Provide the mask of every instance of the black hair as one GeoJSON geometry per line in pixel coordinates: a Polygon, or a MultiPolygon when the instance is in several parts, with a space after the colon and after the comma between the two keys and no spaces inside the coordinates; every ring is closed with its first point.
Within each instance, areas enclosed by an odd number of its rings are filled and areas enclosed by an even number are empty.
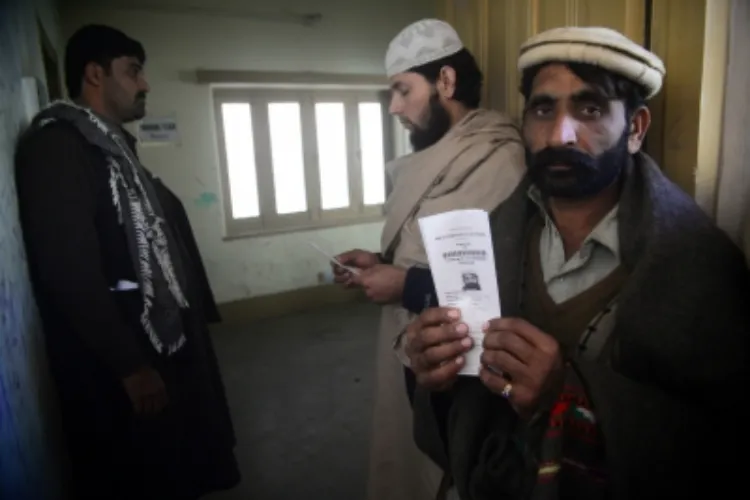
{"type": "Polygon", "coordinates": [[[479,107],[483,82],[483,75],[475,59],[467,49],[462,49],[456,53],[427,64],[410,69],[409,71],[420,74],[433,84],[437,82],[442,68],[448,66],[454,69],[456,74],[456,87],[453,99],[460,102],[470,109],[475,109],[479,107]]]}
{"type": "Polygon", "coordinates": [[[111,69],[112,60],[121,57],[136,57],[141,64],[145,64],[146,58],[144,47],[137,41],[132,39],[117,29],[102,25],[88,25],[81,28],[68,40],[65,53],[65,79],[70,99],[79,98],[82,91],[82,82],[86,66],[93,62],[103,67],[108,73],[111,69]]]}
{"type": "MultiPolygon", "coordinates": [[[[597,66],[583,63],[560,62],[576,75],[580,79],[601,93],[606,99],[623,100],[625,104],[626,116],[630,119],[636,110],[645,105],[647,91],[643,86],[629,79],[597,66]]],[[[528,101],[534,79],[542,67],[553,62],[547,62],[525,69],[522,74],[520,90],[525,100],[528,101]]]]}

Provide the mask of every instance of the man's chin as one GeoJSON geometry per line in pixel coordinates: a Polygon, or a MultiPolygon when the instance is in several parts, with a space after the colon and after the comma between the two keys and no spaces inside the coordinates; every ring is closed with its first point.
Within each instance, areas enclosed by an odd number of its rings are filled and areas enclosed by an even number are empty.
{"type": "Polygon", "coordinates": [[[543,180],[538,182],[534,182],[544,198],[553,198],[569,200],[584,200],[592,198],[596,196],[606,189],[611,184],[604,184],[596,182],[583,182],[579,179],[572,177],[555,176],[551,178],[547,177],[543,180]]]}
{"type": "Polygon", "coordinates": [[[537,187],[544,198],[552,198],[575,199],[585,197],[581,192],[580,187],[574,184],[572,185],[563,185],[554,183],[556,184],[537,184],[537,187]]]}
{"type": "Polygon", "coordinates": [[[432,132],[421,129],[415,130],[410,133],[410,141],[414,150],[418,152],[426,149],[432,146],[442,139],[445,134],[438,135],[437,133],[432,132]]]}
{"type": "Polygon", "coordinates": [[[126,121],[127,123],[137,121],[142,119],[146,116],[146,112],[145,107],[143,108],[134,110],[129,120],[126,121]]]}

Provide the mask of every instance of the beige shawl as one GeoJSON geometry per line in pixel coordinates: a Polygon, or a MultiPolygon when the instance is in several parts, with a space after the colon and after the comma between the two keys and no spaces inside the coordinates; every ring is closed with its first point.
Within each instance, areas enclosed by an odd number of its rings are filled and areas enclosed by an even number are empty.
{"type": "MultiPolygon", "coordinates": [[[[392,188],[385,205],[386,220],[381,239],[381,252],[397,266],[406,268],[428,264],[418,224],[418,218],[457,209],[479,208],[491,212],[513,192],[525,174],[524,150],[519,132],[508,117],[493,111],[476,110],[471,112],[431,148],[396,160],[385,168],[392,188]]],[[[390,334],[395,337],[410,320],[410,315],[400,307],[388,306],[385,312],[395,316],[398,323],[389,325],[397,329],[390,334]]]]}
{"type": "MultiPolygon", "coordinates": [[[[506,199],[519,184],[525,173],[524,151],[519,133],[508,118],[493,111],[479,110],[470,113],[436,144],[428,149],[396,160],[386,167],[390,190],[385,206],[386,220],[382,236],[382,253],[400,267],[426,265],[427,261],[418,226],[418,218],[429,215],[462,208],[478,208],[491,211],[506,199]]],[[[413,436],[411,412],[404,385],[403,367],[392,348],[394,340],[411,319],[407,311],[396,304],[383,307],[377,350],[377,377],[368,494],[368,500],[434,500],[442,474],[437,467],[415,447],[413,436]]]]}
{"type": "Polygon", "coordinates": [[[384,207],[386,218],[381,240],[381,250],[386,257],[393,258],[394,264],[405,267],[417,264],[426,264],[426,258],[417,223],[418,218],[451,210],[466,208],[478,208],[491,211],[509,196],[525,174],[524,150],[519,132],[509,118],[494,111],[474,110],[458,123],[435,145],[423,151],[400,158],[387,165],[386,172],[392,189],[384,207]]]}

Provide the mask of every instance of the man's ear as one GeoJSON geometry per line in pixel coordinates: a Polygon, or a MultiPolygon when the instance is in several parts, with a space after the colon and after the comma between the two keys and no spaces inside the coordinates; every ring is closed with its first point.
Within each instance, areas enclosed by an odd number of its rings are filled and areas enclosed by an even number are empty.
{"type": "Polygon", "coordinates": [[[634,112],[629,125],[628,150],[630,154],[634,154],[641,150],[642,145],[651,122],[651,117],[649,109],[645,106],[642,106],[634,112]]]}
{"type": "Polygon", "coordinates": [[[85,65],[83,77],[84,82],[93,87],[97,88],[101,86],[106,73],[104,68],[100,65],[94,62],[90,62],[85,65]]]}
{"type": "Polygon", "coordinates": [[[443,66],[440,71],[436,84],[438,92],[443,98],[451,99],[455,96],[456,82],[456,74],[455,69],[449,66],[443,66]]]}

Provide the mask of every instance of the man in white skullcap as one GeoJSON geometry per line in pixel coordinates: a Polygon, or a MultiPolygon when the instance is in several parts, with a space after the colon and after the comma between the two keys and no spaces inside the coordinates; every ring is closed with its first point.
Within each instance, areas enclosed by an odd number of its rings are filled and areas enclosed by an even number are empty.
{"type": "MultiPolygon", "coordinates": [[[[529,173],[516,192],[491,215],[503,316],[485,323],[480,377],[458,377],[464,354],[472,343],[458,311],[435,307],[434,300],[407,329],[406,349],[417,378],[414,430],[418,446],[450,475],[448,498],[464,500],[547,499],[725,498],[741,479],[747,448],[737,442],[748,414],[742,403],[748,387],[750,320],[750,282],[742,254],[686,194],[668,180],[641,148],[651,117],[645,102],[659,92],[666,71],[658,57],[613,30],[602,28],[568,27],[547,31],[528,40],[521,48],[519,62],[524,100],[523,130],[529,173]]],[[[404,296],[435,297],[432,283],[424,284],[424,269],[422,283],[403,290],[404,296]]]]}
{"type": "Polygon", "coordinates": [[[457,209],[476,208],[490,212],[502,204],[517,187],[525,174],[524,151],[519,131],[505,115],[479,108],[483,74],[453,28],[441,20],[425,19],[408,26],[390,42],[385,61],[392,92],[390,110],[409,131],[415,153],[398,159],[387,166],[389,193],[385,208],[386,219],[379,253],[353,250],[337,256],[343,263],[360,269],[359,276],[337,273],[337,281],[362,288],[373,302],[384,304],[378,348],[378,376],[374,416],[368,496],[370,500],[434,500],[442,473],[414,444],[407,386],[414,381],[413,375],[403,364],[407,359],[394,356],[392,344],[413,317],[401,303],[403,287],[415,270],[428,264],[417,221],[424,216],[457,209]]]}

